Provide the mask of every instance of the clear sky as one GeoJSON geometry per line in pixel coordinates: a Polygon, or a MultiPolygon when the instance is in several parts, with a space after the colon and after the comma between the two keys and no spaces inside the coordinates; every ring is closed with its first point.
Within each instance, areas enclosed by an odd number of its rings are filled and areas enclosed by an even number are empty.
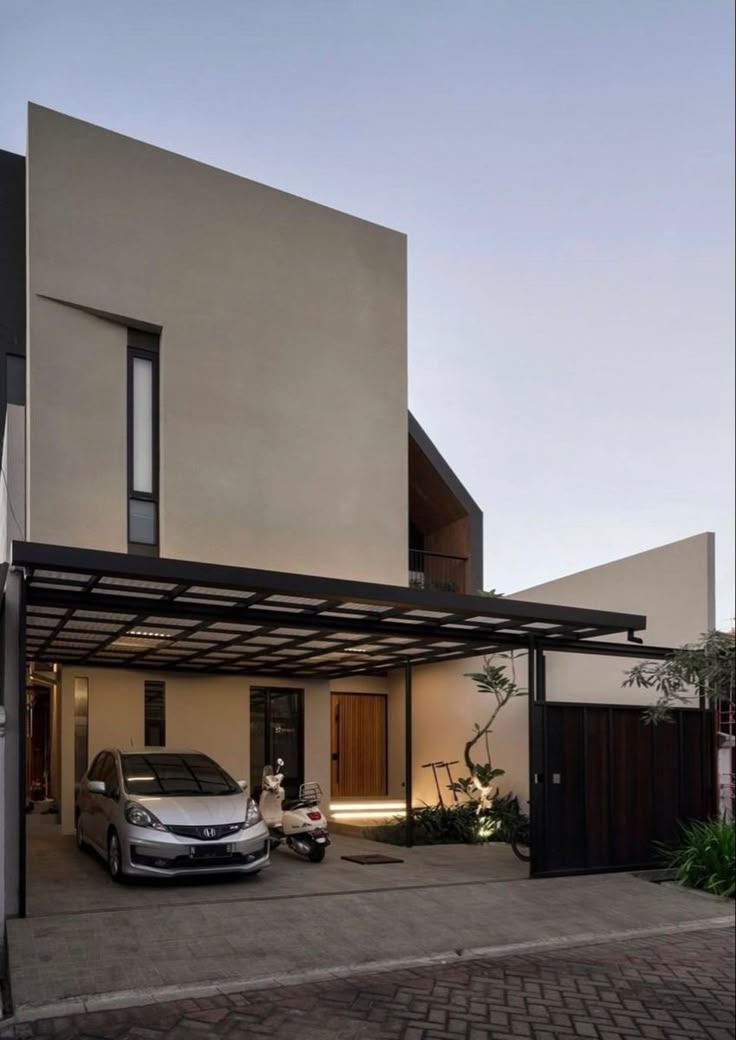
{"type": "Polygon", "coordinates": [[[23,152],[28,99],[403,231],[409,234],[409,313],[410,407],[486,512],[486,585],[508,592],[705,530],[717,531],[718,622],[725,625],[734,612],[733,353],[734,331],[733,0],[120,0],[0,0],[0,148],[23,152]]]}

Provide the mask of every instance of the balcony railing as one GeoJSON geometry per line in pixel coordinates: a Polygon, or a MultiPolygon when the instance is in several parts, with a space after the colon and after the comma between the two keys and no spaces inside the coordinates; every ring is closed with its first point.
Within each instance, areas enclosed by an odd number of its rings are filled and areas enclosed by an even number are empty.
{"type": "Polygon", "coordinates": [[[467,557],[456,556],[410,549],[409,554],[409,587],[464,593],[466,588],[467,557]]]}

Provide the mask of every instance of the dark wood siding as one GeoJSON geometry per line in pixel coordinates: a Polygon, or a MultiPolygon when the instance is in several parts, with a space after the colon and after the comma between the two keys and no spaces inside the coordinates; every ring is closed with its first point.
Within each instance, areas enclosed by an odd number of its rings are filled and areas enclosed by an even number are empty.
{"type": "Polygon", "coordinates": [[[709,818],[715,811],[715,759],[713,717],[710,711],[681,709],[673,712],[673,722],[646,726],[641,707],[545,703],[534,708],[543,714],[542,754],[534,769],[542,778],[542,797],[534,802],[544,817],[533,824],[536,874],[641,867],[658,862],[658,843],[672,843],[676,838],[681,821],[709,818]]]}

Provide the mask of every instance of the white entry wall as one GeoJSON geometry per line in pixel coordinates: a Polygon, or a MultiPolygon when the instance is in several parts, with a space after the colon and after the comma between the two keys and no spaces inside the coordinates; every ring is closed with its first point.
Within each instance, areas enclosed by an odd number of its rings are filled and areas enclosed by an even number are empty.
{"type": "MultiPolygon", "coordinates": [[[[552,581],[514,594],[510,598],[647,615],[647,630],[639,635],[650,645],[677,646],[694,639],[714,626],[714,535],[704,533],[552,581]]],[[[491,712],[491,697],[479,693],[465,673],[478,671],[483,661],[479,658],[416,667],[413,680],[414,702],[413,746],[415,802],[436,802],[436,793],[430,770],[421,769],[422,762],[459,759],[476,722],[483,723],[491,712]]],[[[622,687],[624,672],[636,662],[629,659],[549,652],[547,659],[547,699],[645,705],[653,699],[647,692],[622,687]]],[[[493,764],[507,772],[498,782],[502,792],[513,791],[523,801],[528,798],[528,706],[526,696],[510,703],[499,716],[490,742],[493,764]]],[[[526,658],[524,654],[517,661],[517,683],[527,686],[526,658]]],[[[391,680],[399,685],[403,678],[396,673],[391,680]]],[[[626,642],[626,635],[610,639],[626,642]]]]}
{"type": "Polygon", "coordinates": [[[195,748],[211,756],[237,779],[249,779],[250,773],[250,686],[304,688],[304,709],[305,779],[318,781],[328,800],[330,793],[330,689],[328,681],[280,680],[258,676],[190,676],[174,673],[68,666],[62,671],[61,746],[61,821],[64,834],[74,831],[74,689],[77,678],[88,678],[88,762],[103,747],[141,747],[144,743],[144,682],[151,679],[162,680],[166,683],[166,746],[195,748]]]}

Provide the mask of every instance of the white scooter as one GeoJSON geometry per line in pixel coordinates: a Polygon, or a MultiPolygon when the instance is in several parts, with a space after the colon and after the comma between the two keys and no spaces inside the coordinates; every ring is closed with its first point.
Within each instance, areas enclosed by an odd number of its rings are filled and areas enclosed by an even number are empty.
{"type": "Polygon", "coordinates": [[[305,783],[300,786],[298,801],[284,804],[285,792],[283,786],[283,760],[278,758],[276,771],[269,765],[265,766],[262,775],[262,789],[259,800],[259,810],[269,829],[272,848],[285,843],[289,848],[317,864],[324,859],[327,847],[330,843],[327,830],[327,821],[319,806],[322,796],[321,787],[316,783],[305,783]]]}

